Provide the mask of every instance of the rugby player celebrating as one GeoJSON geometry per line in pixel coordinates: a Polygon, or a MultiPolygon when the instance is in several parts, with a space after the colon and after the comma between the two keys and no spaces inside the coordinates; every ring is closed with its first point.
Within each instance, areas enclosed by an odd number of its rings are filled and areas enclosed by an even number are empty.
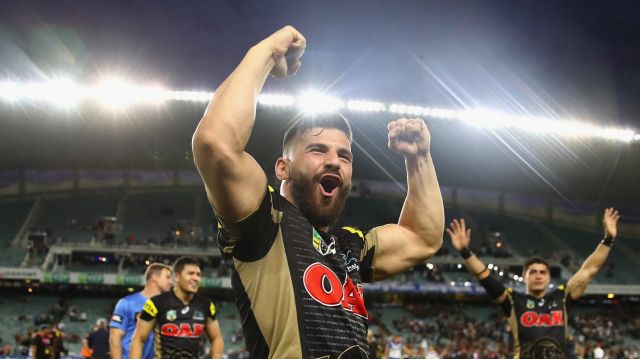
{"type": "Polygon", "coordinates": [[[403,154],[407,171],[408,192],[398,223],[384,225],[364,232],[350,227],[334,228],[350,190],[352,174],[351,127],[345,118],[336,113],[301,117],[285,132],[281,157],[275,162],[275,173],[281,184],[279,192],[268,186],[266,174],[252,156],[245,151],[255,121],[257,98],[269,74],[279,78],[294,75],[300,68],[306,41],[302,34],[288,25],[251,48],[238,66],[216,91],[193,137],[193,148],[195,163],[204,181],[209,199],[219,223],[218,241],[223,255],[233,258],[232,283],[242,320],[244,335],[251,358],[367,358],[367,316],[361,283],[386,278],[425,262],[441,247],[444,224],[443,203],[430,153],[430,135],[422,119],[399,119],[388,124],[389,149],[403,154]]]}
{"type": "Polygon", "coordinates": [[[513,358],[563,358],[569,355],[565,351],[568,321],[568,307],[581,297],[588,285],[604,264],[617,233],[618,213],[614,208],[607,208],[603,215],[604,237],[596,249],[584,262],[581,267],[566,284],[552,291],[548,290],[550,282],[550,267],[547,261],[539,257],[533,257],[527,260],[523,267],[523,274],[526,290],[524,294],[505,288],[482,261],[469,249],[471,230],[466,228],[464,219],[454,219],[447,230],[454,248],[460,252],[468,269],[485,289],[494,302],[500,306],[507,317],[513,339],[513,358]]]}

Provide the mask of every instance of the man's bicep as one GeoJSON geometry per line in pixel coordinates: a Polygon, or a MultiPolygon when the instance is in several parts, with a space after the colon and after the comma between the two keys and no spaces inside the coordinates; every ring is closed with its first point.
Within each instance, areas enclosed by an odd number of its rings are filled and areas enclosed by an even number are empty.
{"type": "Polygon", "coordinates": [[[584,293],[588,285],[591,281],[592,276],[583,269],[581,269],[573,275],[567,283],[566,287],[567,293],[573,300],[578,300],[584,293]]]}
{"type": "Polygon", "coordinates": [[[208,318],[206,326],[206,330],[208,338],[212,342],[217,338],[221,337],[222,335],[220,327],[218,321],[215,319],[208,318]]]}
{"type": "Polygon", "coordinates": [[[112,339],[114,344],[115,343],[120,344],[123,337],[125,333],[125,331],[121,329],[113,327],[112,326],[109,330],[109,335],[110,339],[112,339]]]}
{"type": "Polygon", "coordinates": [[[155,324],[155,319],[151,319],[150,321],[144,320],[139,320],[137,321],[135,330],[133,338],[139,338],[141,342],[142,341],[146,341],[152,331],[155,324]]]}
{"type": "Polygon", "coordinates": [[[207,156],[196,160],[196,165],[205,185],[209,201],[219,216],[231,221],[243,219],[252,213],[258,205],[262,196],[262,192],[267,182],[266,175],[254,158],[245,152],[240,156],[223,161],[209,160],[207,156]]]}
{"type": "Polygon", "coordinates": [[[433,253],[427,253],[421,239],[412,231],[404,227],[397,224],[389,224],[375,228],[377,237],[376,255],[374,259],[375,275],[375,280],[381,280],[403,272],[415,266],[424,262],[426,258],[430,257],[433,253]]]}

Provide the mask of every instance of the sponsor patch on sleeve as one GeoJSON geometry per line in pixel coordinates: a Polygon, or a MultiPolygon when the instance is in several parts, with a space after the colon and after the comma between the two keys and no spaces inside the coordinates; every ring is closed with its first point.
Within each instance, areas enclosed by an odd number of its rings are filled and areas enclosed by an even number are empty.
{"type": "Polygon", "coordinates": [[[158,312],[158,311],[155,305],[152,300],[151,301],[150,299],[146,301],[143,307],[143,311],[145,312],[152,317],[155,318],[158,312]]]}
{"type": "Polygon", "coordinates": [[[116,314],[113,314],[111,318],[111,321],[114,322],[121,324],[122,324],[123,320],[123,319],[120,315],[116,314]]]}
{"type": "Polygon", "coordinates": [[[210,303],[210,316],[213,317],[215,316],[216,310],[215,306],[212,301],[212,303],[210,303]]]}

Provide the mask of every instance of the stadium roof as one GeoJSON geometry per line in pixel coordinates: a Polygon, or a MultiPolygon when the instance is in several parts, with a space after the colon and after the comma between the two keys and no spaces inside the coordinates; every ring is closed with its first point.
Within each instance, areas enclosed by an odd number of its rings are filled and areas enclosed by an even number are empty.
{"type": "MultiPolygon", "coordinates": [[[[636,18],[640,3],[628,1],[612,3],[594,1],[526,2],[347,1],[301,2],[279,1],[150,1],[144,2],[102,1],[39,1],[0,3],[0,81],[43,81],[62,76],[90,84],[107,75],[118,75],[135,82],[160,84],[169,88],[212,91],[236,65],[248,47],[281,26],[292,23],[309,39],[302,71],[293,79],[268,82],[266,92],[298,94],[312,87],[345,99],[372,99],[386,104],[397,103],[461,110],[480,107],[503,112],[555,118],[584,118],[600,126],[640,129],[640,104],[637,100],[640,71],[640,24],[636,18]]],[[[441,181],[450,185],[542,193],[612,202],[638,204],[640,176],[639,145],[525,134],[519,130],[480,129],[460,123],[432,121],[433,150],[441,181]]],[[[0,153],[0,168],[91,167],[191,167],[189,137],[204,108],[202,104],[175,104],[161,108],[138,108],[117,116],[85,107],[64,113],[36,106],[0,104],[0,153]]],[[[356,176],[403,179],[402,161],[384,150],[384,122],[393,117],[389,113],[351,115],[356,131],[356,176]]],[[[279,148],[279,136],[295,113],[263,109],[256,131],[274,136],[274,141],[253,140],[251,147],[268,169],[279,148]]]]}

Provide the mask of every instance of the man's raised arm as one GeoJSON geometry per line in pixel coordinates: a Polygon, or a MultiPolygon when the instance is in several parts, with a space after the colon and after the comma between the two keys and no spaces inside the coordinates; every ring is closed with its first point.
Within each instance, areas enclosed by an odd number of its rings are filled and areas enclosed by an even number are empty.
{"type": "Polygon", "coordinates": [[[380,279],[391,276],[423,263],[441,248],[444,228],[444,211],[443,202],[430,151],[430,135],[426,125],[422,119],[402,119],[389,123],[388,130],[389,148],[403,155],[405,159],[408,186],[406,198],[397,224],[390,224],[377,228],[378,242],[374,261],[375,279],[380,279]]]}
{"type": "Polygon", "coordinates": [[[487,293],[494,302],[498,304],[504,303],[507,297],[507,289],[499,282],[488,268],[469,248],[471,236],[471,230],[466,228],[465,219],[454,219],[446,230],[450,237],[453,246],[461,255],[469,272],[474,275],[479,282],[485,289],[487,293]]]}
{"type": "Polygon", "coordinates": [[[617,225],[619,218],[618,211],[613,208],[607,208],[603,216],[603,222],[605,233],[604,238],[593,253],[585,260],[581,267],[567,283],[567,290],[572,299],[576,300],[580,298],[589,284],[605,262],[611,249],[613,242],[617,235],[617,225]]]}
{"type": "Polygon", "coordinates": [[[195,164],[204,181],[210,201],[220,216],[228,220],[239,220],[249,215],[257,208],[266,188],[266,175],[254,158],[244,151],[254,124],[256,110],[257,98],[269,74],[280,78],[292,75],[301,67],[300,59],[307,43],[302,35],[290,25],[276,32],[250,49],[240,64],[216,91],[193,136],[192,143],[195,164]]]}

